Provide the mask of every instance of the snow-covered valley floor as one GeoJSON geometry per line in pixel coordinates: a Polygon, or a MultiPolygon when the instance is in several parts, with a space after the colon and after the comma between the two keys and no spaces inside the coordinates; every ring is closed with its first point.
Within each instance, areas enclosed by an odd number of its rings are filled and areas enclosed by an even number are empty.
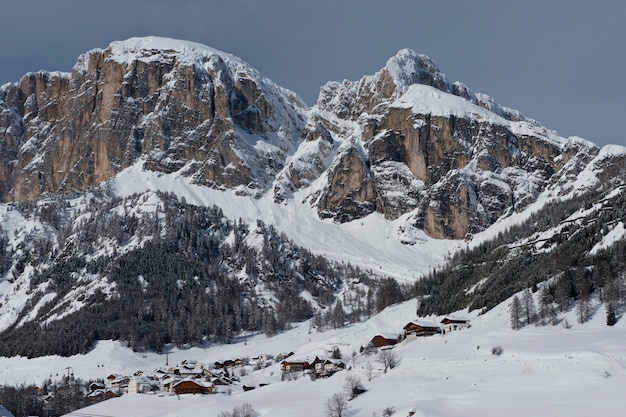
{"type": "MultiPolygon", "coordinates": [[[[399,333],[405,324],[415,320],[415,300],[388,308],[368,321],[336,330],[317,332],[305,323],[273,338],[257,335],[229,345],[173,350],[168,356],[170,365],[188,359],[206,362],[293,351],[295,359],[312,360],[315,356],[328,357],[332,349],[339,348],[348,366],[355,369],[335,373],[331,378],[313,380],[305,376],[293,381],[281,381],[280,364],[244,375],[241,383],[250,386],[269,385],[246,392],[235,386],[229,394],[165,396],[153,395],[127,395],[96,404],[71,414],[77,416],[160,416],[175,417],[216,416],[222,411],[230,411],[236,406],[248,402],[262,416],[285,417],[316,417],[325,415],[325,401],[334,394],[344,391],[346,374],[358,375],[367,391],[349,403],[354,416],[382,416],[383,410],[389,407],[394,410],[394,416],[459,416],[623,416],[626,411],[626,319],[621,319],[614,328],[605,326],[603,308],[599,307],[592,321],[581,325],[576,322],[573,313],[563,318],[562,325],[541,327],[528,326],[519,331],[510,330],[507,303],[480,317],[473,312],[464,315],[472,320],[471,328],[446,335],[404,341],[393,349],[401,362],[385,374],[374,355],[351,355],[378,333],[399,333]],[[504,351],[499,357],[491,352],[497,345],[504,351]]],[[[32,359],[0,358],[0,383],[39,383],[46,377],[59,378],[70,368],[79,378],[103,378],[112,373],[131,374],[138,370],[151,371],[164,365],[165,356],[152,353],[135,353],[115,342],[102,341],[87,355],[67,358],[51,357],[32,359]]],[[[439,321],[441,317],[427,317],[429,321],[439,321]]]]}

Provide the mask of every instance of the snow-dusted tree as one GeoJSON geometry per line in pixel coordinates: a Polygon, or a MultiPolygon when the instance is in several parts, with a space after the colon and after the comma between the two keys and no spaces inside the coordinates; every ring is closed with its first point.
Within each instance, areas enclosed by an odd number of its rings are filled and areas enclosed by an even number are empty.
{"type": "Polygon", "coordinates": [[[533,295],[529,289],[524,289],[522,296],[522,312],[526,325],[531,324],[536,322],[536,309],[534,301],[533,295]]]}
{"type": "Polygon", "coordinates": [[[623,298],[623,285],[621,276],[614,274],[610,274],[606,273],[605,282],[603,292],[603,297],[605,304],[607,325],[612,326],[617,322],[617,307],[623,298]]]}
{"type": "Polygon", "coordinates": [[[616,324],[617,320],[616,310],[614,302],[608,302],[605,304],[606,312],[606,323],[608,326],[612,326],[616,324]]]}
{"type": "Polygon", "coordinates": [[[350,411],[350,406],[347,400],[343,394],[339,393],[335,393],[334,395],[326,400],[325,407],[325,412],[327,417],[345,417],[349,415],[350,411]]]}
{"type": "Polygon", "coordinates": [[[518,330],[522,328],[522,304],[518,297],[514,296],[510,307],[511,329],[518,330]]]}
{"type": "Polygon", "coordinates": [[[333,350],[331,355],[332,359],[336,359],[337,360],[342,359],[343,356],[341,351],[339,347],[335,347],[333,350]]]}
{"type": "Polygon", "coordinates": [[[557,318],[557,312],[556,308],[554,304],[554,297],[550,290],[549,286],[545,285],[541,290],[539,298],[539,319],[542,325],[545,325],[549,323],[553,325],[556,324],[557,318]]]}
{"type": "Polygon", "coordinates": [[[590,307],[591,291],[589,283],[585,280],[581,279],[579,282],[578,294],[578,298],[576,306],[577,318],[578,323],[584,323],[589,320],[590,312],[590,307]]]}
{"type": "Polygon", "coordinates": [[[338,300],[333,310],[333,317],[332,319],[334,328],[340,328],[344,326],[346,321],[346,314],[341,301],[342,300],[338,300]]]}
{"type": "Polygon", "coordinates": [[[380,350],[376,360],[383,365],[384,369],[384,373],[386,373],[388,369],[392,369],[399,363],[399,359],[397,355],[390,349],[380,350]]]}

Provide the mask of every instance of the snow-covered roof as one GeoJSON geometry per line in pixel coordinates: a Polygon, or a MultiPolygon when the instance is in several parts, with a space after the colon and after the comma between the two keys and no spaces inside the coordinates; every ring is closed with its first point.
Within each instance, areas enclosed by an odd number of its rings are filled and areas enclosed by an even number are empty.
{"type": "Polygon", "coordinates": [[[443,318],[441,322],[447,321],[456,322],[469,322],[470,320],[470,319],[462,317],[452,316],[447,316],[443,318]]]}
{"type": "Polygon", "coordinates": [[[374,337],[379,336],[381,336],[386,339],[398,339],[398,334],[394,333],[386,332],[379,332],[381,333],[377,333],[374,337]]]}
{"type": "Polygon", "coordinates": [[[415,321],[414,324],[424,327],[439,327],[439,325],[435,323],[428,321],[415,321]]]}

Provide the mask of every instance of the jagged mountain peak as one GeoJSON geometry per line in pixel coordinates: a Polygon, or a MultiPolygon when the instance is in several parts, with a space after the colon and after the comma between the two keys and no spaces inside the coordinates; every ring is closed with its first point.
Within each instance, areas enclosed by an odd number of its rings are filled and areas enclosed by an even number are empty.
{"type": "Polygon", "coordinates": [[[447,92],[449,88],[445,75],[430,57],[424,54],[419,54],[410,49],[405,48],[389,59],[382,71],[387,71],[393,80],[396,87],[396,95],[402,95],[411,85],[418,84],[430,85],[447,92]]]}
{"type": "MultiPolygon", "coordinates": [[[[596,146],[579,138],[566,139],[460,83],[450,83],[431,59],[406,48],[397,52],[380,71],[356,81],[331,82],[322,87],[317,106],[309,110],[296,95],[264,78],[242,60],[200,44],[150,36],[120,41],[82,55],[72,73],[59,76],[33,72],[15,84],[0,87],[0,226],[0,270],[7,279],[0,281],[0,328],[37,317],[58,317],[70,310],[64,307],[76,282],[113,283],[103,262],[86,267],[76,260],[119,259],[123,254],[137,264],[148,255],[161,266],[170,244],[205,264],[221,257],[218,242],[223,242],[224,258],[236,250],[243,257],[230,270],[216,263],[214,267],[243,283],[250,282],[268,262],[257,265],[241,250],[243,242],[254,246],[266,241],[269,255],[292,243],[271,238],[267,223],[312,253],[410,280],[442,264],[447,256],[464,246],[461,239],[478,241],[509,219],[514,224],[550,199],[571,198],[578,190],[592,191],[604,185],[615,188],[623,184],[624,149],[608,148],[599,156],[596,146]],[[57,316],[46,293],[48,278],[59,287],[57,316]],[[162,252],[152,251],[141,243],[163,239],[162,252]],[[8,300],[26,300],[31,291],[38,291],[30,306],[8,300]],[[202,212],[201,207],[217,204],[221,214],[202,212]],[[159,195],[168,190],[176,196],[159,195]]],[[[303,265],[302,277],[325,281],[323,261],[318,271],[290,257],[287,264],[303,265]]],[[[271,275],[280,281],[293,274],[280,261],[271,275]]],[[[270,293],[258,286],[249,293],[254,297],[270,293]]],[[[142,270],[132,276],[145,285],[142,270]]],[[[95,299],[109,296],[103,291],[95,299]]]]}
{"type": "MultiPolygon", "coordinates": [[[[238,62],[244,63],[241,59],[215,49],[203,44],[182,40],[164,37],[149,36],[145,37],[134,37],[123,40],[111,42],[104,50],[110,51],[110,58],[122,62],[128,62],[150,56],[161,55],[168,52],[176,54],[190,62],[201,62],[203,58],[209,57],[215,55],[227,57],[238,62]]],[[[100,52],[104,49],[96,48],[83,55],[88,55],[95,52],[100,52]]]]}
{"type": "Polygon", "coordinates": [[[0,172],[0,200],[11,201],[31,200],[47,192],[58,193],[86,190],[107,180],[142,159],[146,169],[162,172],[177,172],[194,178],[197,183],[217,188],[242,188],[243,193],[254,193],[265,188],[283,164],[286,156],[299,142],[305,121],[306,106],[297,94],[274,83],[240,59],[201,44],[167,38],[147,37],[113,42],[105,49],[94,49],[82,55],[68,77],[50,77],[43,73],[29,75],[16,84],[8,85],[0,97],[0,111],[12,116],[0,122],[5,139],[0,145],[3,165],[0,172]]]}
{"type": "MultiPolygon", "coordinates": [[[[460,82],[448,83],[444,74],[429,57],[404,48],[389,59],[382,69],[357,81],[330,82],[322,87],[313,117],[332,134],[332,139],[346,140],[362,152],[344,152],[340,146],[327,170],[327,182],[320,198],[312,199],[321,217],[330,217],[339,222],[345,222],[377,212],[392,220],[410,213],[414,226],[437,238],[460,238],[481,231],[502,217],[526,208],[550,185],[563,175],[562,168],[577,170],[598,152],[597,147],[591,143],[566,139],[517,111],[500,105],[488,95],[476,93],[460,82]]],[[[294,164],[293,175],[296,179],[315,176],[300,172],[294,164]]],[[[319,173],[320,169],[315,166],[308,172],[319,173]]]]}

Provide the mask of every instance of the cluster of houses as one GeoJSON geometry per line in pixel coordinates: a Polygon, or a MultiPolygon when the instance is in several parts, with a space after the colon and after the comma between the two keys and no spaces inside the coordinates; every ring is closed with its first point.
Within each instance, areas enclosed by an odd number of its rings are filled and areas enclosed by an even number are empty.
{"type": "MultiPolygon", "coordinates": [[[[89,385],[87,397],[95,402],[119,396],[125,394],[139,394],[166,393],[175,395],[188,394],[208,394],[218,391],[220,387],[231,386],[240,382],[239,378],[234,375],[234,368],[250,364],[248,359],[237,359],[209,364],[186,359],[180,365],[173,367],[164,367],[150,373],[139,371],[130,376],[126,375],[112,374],[107,377],[104,382],[94,382],[89,385]]],[[[260,365],[268,360],[266,354],[253,359],[260,365]]]]}
{"type": "MultiPolygon", "coordinates": [[[[403,327],[403,332],[399,334],[391,333],[380,333],[374,336],[369,342],[368,347],[373,348],[381,348],[390,347],[405,339],[438,335],[444,335],[453,331],[461,330],[470,327],[470,320],[468,319],[453,317],[445,317],[440,323],[440,325],[424,321],[410,322],[403,327]]],[[[340,361],[333,361],[329,359],[321,359],[317,356],[314,361],[310,362],[301,360],[290,360],[286,359],[281,362],[283,376],[289,375],[302,372],[307,373],[313,377],[320,377],[329,376],[336,372],[345,369],[345,364],[340,361]]]]}
{"type": "MultiPolygon", "coordinates": [[[[151,373],[139,371],[129,376],[110,374],[104,382],[95,382],[89,385],[87,396],[95,402],[127,394],[166,393],[174,395],[187,394],[206,394],[219,391],[220,387],[227,387],[240,382],[239,378],[234,375],[235,368],[251,364],[249,359],[235,359],[211,364],[201,363],[191,360],[183,361],[179,366],[161,368],[151,373]]],[[[376,348],[390,347],[405,339],[438,335],[442,335],[469,327],[471,322],[467,319],[452,317],[446,317],[438,324],[422,321],[410,322],[403,327],[402,333],[396,334],[383,333],[375,335],[370,341],[369,347],[376,348]]],[[[260,355],[252,359],[256,366],[268,366],[274,362],[280,362],[283,377],[303,372],[313,377],[325,377],[345,369],[346,365],[341,360],[323,359],[317,357],[312,361],[290,359],[293,353],[284,354],[280,353],[274,357],[270,355],[260,355]]],[[[254,388],[243,385],[242,389],[246,391],[254,388]]]]}
{"type": "Polygon", "coordinates": [[[375,348],[380,348],[394,345],[403,339],[407,339],[437,335],[444,335],[454,331],[461,330],[470,327],[470,319],[451,317],[445,317],[438,325],[434,323],[422,321],[414,322],[410,322],[403,327],[403,332],[399,334],[381,333],[374,336],[370,341],[370,345],[375,348]]]}

